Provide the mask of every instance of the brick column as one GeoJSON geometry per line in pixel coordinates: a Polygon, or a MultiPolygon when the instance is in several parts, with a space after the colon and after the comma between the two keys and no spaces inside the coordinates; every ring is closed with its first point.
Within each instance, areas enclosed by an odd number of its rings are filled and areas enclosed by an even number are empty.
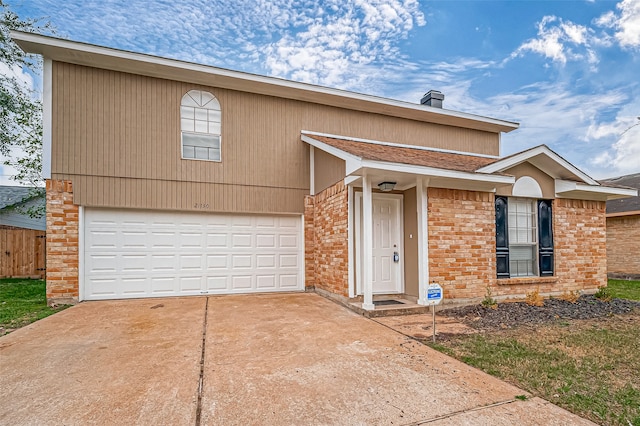
{"type": "Polygon", "coordinates": [[[73,189],[71,181],[63,180],[46,180],[46,224],[47,228],[46,261],[46,295],[48,304],[74,304],[78,302],[79,290],[79,206],[73,204],[73,189]]]}
{"type": "Polygon", "coordinates": [[[314,225],[315,203],[315,196],[309,195],[304,198],[304,230],[305,252],[305,288],[308,290],[313,290],[315,286],[315,230],[314,225]]]}
{"type": "Polygon", "coordinates": [[[341,181],[314,196],[314,242],[315,264],[314,270],[315,282],[315,287],[341,296],[348,297],[348,188],[341,181]]]}

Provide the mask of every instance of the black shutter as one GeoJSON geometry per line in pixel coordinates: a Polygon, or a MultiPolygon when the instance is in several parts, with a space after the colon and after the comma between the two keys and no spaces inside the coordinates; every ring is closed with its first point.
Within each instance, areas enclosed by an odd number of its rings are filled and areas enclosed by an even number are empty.
{"type": "Polygon", "coordinates": [[[539,259],[539,270],[540,276],[553,276],[554,270],[554,255],[553,234],[552,205],[550,200],[539,200],[537,207],[538,211],[539,259]]]}
{"type": "Polygon", "coordinates": [[[507,197],[496,197],[495,202],[496,237],[496,260],[497,278],[510,278],[509,265],[509,253],[508,230],[508,220],[507,197]]]}

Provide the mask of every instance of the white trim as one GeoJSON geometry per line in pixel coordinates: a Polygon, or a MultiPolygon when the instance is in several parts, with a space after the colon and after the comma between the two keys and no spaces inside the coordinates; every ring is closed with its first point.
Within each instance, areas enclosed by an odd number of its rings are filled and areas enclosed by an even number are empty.
{"type": "Polygon", "coordinates": [[[517,179],[512,188],[512,196],[517,197],[539,198],[543,198],[543,195],[541,187],[535,179],[529,176],[522,176],[517,179]]]}
{"type": "Polygon", "coordinates": [[[350,184],[347,188],[348,192],[348,220],[347,224],[348,242],[348,287],[349,297],[351,298],[355,297],[355,270],[354,241],[354,188],[350,184]]]}
{"type": "Polygon", "coordinates": [[[600,186],[593,186],[578,182],[555,179],[555,188],[556,196],[561,197],[564,195],[569,195],[568,193],[576,191],[589,193],[595,196],[606,196],[607,199],[613,199],[631,197],[638,195],[638,190],[634,189],[600,186]]]}
{"type": "Polygon", "coordinates": [[[362,161],[361,157],[356,156],[340,149],[334,147],[323,142],[317,140],[305,135],[301,135],[301,141],[305,142],[314,147],[318,148],[327,153],[346,161],[350,160],[355,161],[362,161]]]}
{"type": "Polygon", "coordinates": [[[85,233],[85,229],[84,206],[80,205],[78,213],[78,270],[79,302],[85,300],[85,294],[84,259],[85,233]]]}
{"type": "Polygon", "coordinates": [[[373,232],[372,207],[372,190],[369,176],[365,173],[363,177],[363,218],[362,231],[363,237],[362,260],[362,276],[364,299],[362,308],[366,310],[374,310],[375,306],[373,303],[373,295],[372,278],[373,274],[372,253],[372,236],[373,232]]]}
{"type": "MultiPolygon", "coordinates": [[[[404,195],[402,194],[372,192],[372,207],[375,200],[384,199],[391,199],[398,203],[398,208],[396,222],[399,240],[397,250],[400,256],[396,280],[396,290],[392,291],[384,292],[384,294],[403,294],[405,290],[405,276],[404,272],[405,268],[404,261],[405,254],[404,243],[404,195]]],[[[354,199],[355,213],[353,222],[355,230],[354,237],[355,253],[363,253],[362,229],[363,225],[362,221],[363,213],[361,206],[364,206],[363,196],[363,192],[356,192],[354,199]]],[[[363,283],[363,263],[362,256],[359,255],[356,263],[358,267],[354,269],[357,276],[355,280],[355,292],[353,297],[364,294],[363,283]]],[[[372,294],[377,294],[372,288],[372,294]]]]}
{"type": "Polygon", "coordinates": [[[300,275],[302,283],[301,291],[306,291],[306,258],[305,253],[306,255],[305,246],[305,218],[303,213],[300,217],[301,234],[300,254],[301,258],[300,265],[300,275]]]}
{"type": "Polygon", "coordinates": [[[511,176],[482,174],[473,172],[467,172],[444,169],[430,167],[378,161],[370,160],[362,160],[362,168],[376,169],[381,170],[420,175],[430,177],[438,177],[459,179],[486,182],[507,184],[511,184],[515,182],[515,177],[511,176]]]}
{"type": "Polygon", "coordinates": [[[344,179],[344,184],[346,185],[350,185],[355,182],[361,179],[361,177],[360,176],[356,176],[352,175],[350,176],[346,176],[344,179]]]}
{"type": "Polygon", "coordinates": [[[427,305],[426,295],[426,291],[429,284],[429,262],[428,239],[428,180],[418,177],[416,180],[416,201],[418,229],[417,235],[418,241],[418,261],[419,293],[418,304],[423,305],[427,305]]]}
{"type": "Polygon", "coordinates": [[[52,135],[52,60],[45,57],[43,65],[43,111],[42,116],[43,122],[42,135],[43,139],[42,158],[42,168],[41,172],[43,179],[51,179],[52,135]]]}
{"type": "Polygon", "coordinates": [[[315,195],[315,155],[314,151],[315,149],[313,145],[310,145],[310,193],[311,195],[315,195]]]}
{"type": "Polygon", "coordinates": [[[499,159],[501,156],[497,156],[485,154],[479,154],[462,151],[444,149],[429,147],[381,141],[345,136],[329,134],[318,132],[302,130],[301,133],[304,135],[318,136],[332,138],[342,140],[367,143],[377,145],[393,147],[406,148],[427,151],[442,153],[447,153],[495,159],[499,159]]]}
{"type": "Polygon", "coordinates": [[[478,169],[477,172],[482,173],[493,173],[500,172],[515,166],[541,154],[545,155],[562,167],[590,185],[600,185],[597,181],[593,179],[564,159],[544,145],[541,145],[534,148],[521,152],[478,169]]]}
{"type": "Polygon", "coordinates": [[[519,125],[512,122],[412,103],[297,82],[271,77],[267,77],[166,58],[120,50],[30,33],[11,31],[10,36],[25,52],[39,54],[58,61],[154,77],[219,87],[235,90],[299,100],[344,108],[437,123],[495,132],[516,130],[519,125]]]}

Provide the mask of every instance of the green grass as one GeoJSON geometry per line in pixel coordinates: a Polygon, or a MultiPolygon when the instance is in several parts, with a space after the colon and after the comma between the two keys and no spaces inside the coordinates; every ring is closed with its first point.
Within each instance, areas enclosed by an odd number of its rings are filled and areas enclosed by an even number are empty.
{"type": "Polygon", "coordinates": [[[640,426],[640,383],[637,378],[640,368],[640,312],[628,315],[595,320],[573,321],[571,327],[559,323],[531,328],[524,327],[487,334],[463,335],[439,343],[435,348],[459,359],[488,373],[508,381],[536,396],[541,397],[595,422],[606,425],[640,426]]]}
{"type": "Polygon", "coordinates": [[[14,329],[22,327],[43,318],[53,314],[67,307],[49,308],[46,303],[45,282],[42,280],[18,279],[0,279],[0,335],[4,334],[14,329]]]}
{"type": "Polygon", "coordinates": [[[626,280],[609,279],[607,288],[609,293],[613,298],[617,298],[633,300],[640,301],[640,281],[626,280]]]}

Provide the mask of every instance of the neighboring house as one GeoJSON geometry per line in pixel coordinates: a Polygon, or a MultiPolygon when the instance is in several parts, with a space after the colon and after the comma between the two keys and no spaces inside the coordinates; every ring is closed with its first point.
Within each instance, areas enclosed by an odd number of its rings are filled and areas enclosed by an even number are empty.
{"type": "Polygon", "coordinates": [[[144,297],[313,290],[346,300],[362,297],[364,309],[374,309],[373,294],[400,294],[424,304],[427,285],[434,281],[443,285],[446,301],[479,301],[490,286],[496,298],[521,297],[535,289],[547,295],[576,290],[592,292],[606,283],[605,200],[636,195],[634,190],[601,185],[544,145],[501,159],[500,134],[518,129],[517,123],[442,109],[443,94],[433,91],[415,104],[25,33],[11,33],[23,50],[44,56],[44,173],[47,180],[48,255],[47,296],[52,302],[144,297]]]}
{"type": "Polygon", "coordinates": [[[45,205],[45,197],[43,191],[39,196],[36,188],[12,186],[0,186],[0,278],[17,277],[44,278],[45,270],[45,256],[46,220],[44,216],[38,218],[28,215],[28,210],[41,210],[45,205]]]}
{"type": "MultiPolygon", "coordinates": [[[[610,278],[640,279],[640,196],[608,201],[606,205],[607,241],[607,257],[608,273],[610,278]]],[[[640,189],[640,173],[605,180],[604,183],[640,189]]]]}
{"type": "Polygon", "coordinates": [[[45,195],[34,195],[35,188],[15,186],[4,186],[0,185],[0,228],[9,228],[7,227],[40,230],[46,230],[46,219],[44,215],[41,217],[31,217],[27,214],[27,210],[31,208],[43,207],[45,203],[45,195]]]}

